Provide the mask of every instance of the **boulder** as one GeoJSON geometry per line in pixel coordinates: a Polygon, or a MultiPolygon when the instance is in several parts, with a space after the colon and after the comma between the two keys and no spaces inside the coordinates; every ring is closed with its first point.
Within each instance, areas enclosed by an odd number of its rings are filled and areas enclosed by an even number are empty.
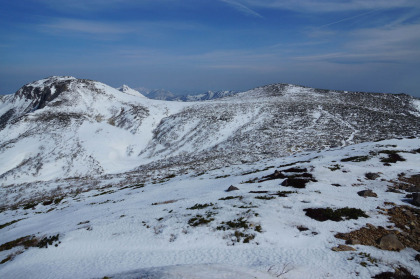
{"type": "Polygon", "coordinates": [[[365,175],[366,179],[370,180],[374,180],[380,177],[381,176],[377,173],[366,173],[365,175]]]}
{"type": "Polygon", "coordinates": [[[377,194],[371,190],[362,190],[364,191],[360,191],[357,193],[358,195],[366,198],[367,197],[377,197],[377,194]]]}
{"type": "Polygon", "coordinates": [[[420,192],[420,186],[414,186],[407,188],[406,191],[409,192],[413,193],[414,192],[420,192]]]}
{"type": "Polygon", "coordinates": [[[307,179],[297,178],[286,178],[281,184],[281,186],[291,187],[298,188],[305,188],[307,183],[311,180],[307,179]]]}
{"type": "Polygon", "coordinates": [[[387,235],[382,237],[379,242],[379,247],[384,250],[399,251],[405,248],[405,246],[400,242],[395,234],[389,234],[387,235]]]}
{"type": "Polygon", "coordinates": [[[418,193],[413,193],[412,196],[412,203],[417,206],[420,206],[420,193],[416,192],[418,193]]]}
{"type": "Polygon", "coordinates": [[[259,180],[259,182],[263,182],[265,181],[279,179],[283,179],[287,177],[288,176],[286,176],[281,172],[277,170],[275,170],[274,173],[263,177],[259,180]]]}
{"type": "Polygon", "coordinates": [[[234,190],[238,190],[240,189],[232,185],[225,191],[227,192],[236,191],[234,190]]]}
{"type": "Polygon", "coordinates": [[[282,171],[284,172],[306,172],[308,171],[307,168],[292,167],[293,168],[286,169],[282,171]]]}

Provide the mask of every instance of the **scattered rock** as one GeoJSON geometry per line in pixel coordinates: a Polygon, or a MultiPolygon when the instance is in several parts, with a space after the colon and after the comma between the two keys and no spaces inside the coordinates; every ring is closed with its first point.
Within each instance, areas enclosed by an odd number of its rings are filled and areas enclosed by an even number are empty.
{"type": "Polygon", "coordinates": [[[387,190],[387,192],[391,192],[401,194],[403,194],[403,192],[399,190],[390,188],[390,189],[387,190]]]}
{"type": "Polygon", "coordinates": [[[412,198],[412,203],[417,206],[420,206],[420,193],[416,192],[418,193],[413,193],[412,198]]]}
{"type": "Polygon", "coordinates": [[[420,254],[418,254],[415,256],[415,260],[419,262],[420,262],[420,254]]]}
{"type": "Polygon", "coordinates": [[[406,191],[409,192],[413,193],[414,192],[420,192],[420,186],[414,186],[407,188],[406,191]]]}
{"type": "Polygon", "coordinates": [[[304,226],[298,226],[297,228],[300,232],[309,230],[310,229],[304,226]]]}
{"type": "Polygon", "coordinates": [[[317,182],[317,180],[309,173],[301,173],[303,174],[296,175],[289,177],[282,182],[281,184],[282,186],[298,188],[305,188],[307,183],[311,181],[313,182],[317,182]]]}
{"type": "Polygon", "coordinates": [[[389,188],[391,189],[402,190],[409,192],[420,192],[420,174],[413,175],[409,177],[407,177],[403,176],[406,174],[401,174],[397,180],[392,181],[393,185],[389,188]]]}
{"type": "Polygon", "coordinates": [[[260,194],[264,194],[270,192],[268,191],[251,191],[248,193],[260,194]]]}
{"type": "Polygon", "coordinates": [[[384,250],[399,251],[405,248],[405,246],[400,242],[395,234],[388,234],[380,239],[379,246],[380,248],[384,250]]]}
{"type": "Polygon", "coordinates": [[[374,180],[380,177],[381,176],[377,173],[366,173],[365,175],[366,179],[370,180],[374,180]]]}
{"type": "Polygon", "coordinates": [[[338,252],[343,251],[356,251],[356,249],[350,246],[344,245],[340,245],[337,247],[333,247],[331,250],[338,252]]]}
{"type": "Polygon", "coordinates": [[[370,229],[375,229],[376,227],[370,223],[367,223],[366,226],[370,229]]]}
{"type": "Polygon", "coordinates": [[[240,189],[232,185],[225,191],[227,192],[236,191],[234,190],[238,190],[240,189]]]}
{"type": "Polygon", "coordinates": [[[367,197],[377,197],[377,194],[371,190],[362,190],[364,191],[360,191],[357,193],[358,195],[366,198],[367,197]]]}
{"type": "Polygon", "coordinates": [[[330,185],[337,187],[341,187],[341,185],[336,183],[334,183],[330,185]]]}
{"type": "Polygon", "coordinates": [[[284,186],[298,188],[305,188],[307,183],[310,181],[308,179],[294,178],[288,178],[282,182],[281,185],[284,186]]]}
{"type": "Polygon", "coordinates": [[[275,170],[273,174],[268,175],[261,178],[258,182],[262,182],[270,180],[281,179],[283,179],[287,177],[288,176],[286,176],[281,172],[277,170],[275,170]]]}
{"type": "Polygon", "coordinates": [[[378,279],[418,279],[420,278],[416,276],[411,274],[411,272],[404,267],[402,266],[398,266],[400,267],[394,268],[396,270],[393,272],[383,272],[374,276],[374,277],[371,278],[378,279]]]}
{"type": "Polygon", "coordinates": [[[360,240],[356,239],[350,239],[346,241],[346,244],[353,245],[358,245],[362,244],[360,240]]]}
{"type": "Polygon", "coordinates": [[[389,216],[389,222],[394,224],[394,226],[386,228],[380,226],[376,228],[374,225],[367,223],[365,227],[359,229],[348,233],[339,233],[334,236],[337,238],[346,240],[346,244],[356,245],[360,244],[352,240],[356,240],[362,245],[373,246],[382,249],[386,248],[384,247],[386,238],[384,239],[381,247],[381,240],[388,235],[392,234],[399,237],[397,239],[402,245],[397,246],[398,249],[403,249],[403,247],[409,247],[419,252],[420,252],[420,209],[410,206],[397,206],[392,203],[386,202],[383,204],[394,206],[386,211],[385,210],[381,213],[389,216]]]}
{"type": "Polygon", "coordinates": [[[282,171],[285,172],[298,172],[296,173],[302,172],[306,172],[308,171],[307,168],[291,167],[293,168],[286,169],[282,171]]]}

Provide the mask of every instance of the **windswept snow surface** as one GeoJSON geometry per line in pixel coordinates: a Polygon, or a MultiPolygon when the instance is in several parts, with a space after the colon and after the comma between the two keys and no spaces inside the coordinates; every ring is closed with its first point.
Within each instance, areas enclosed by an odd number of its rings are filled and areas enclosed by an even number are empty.
{"type": "Polygon", "coordinates": [[[303,153],[283,158],[264,160],[255,163],[234,165],[196,175],[186,174],[147,181],[143,186],[135,183],[117,186],[111,178],[104,182],[107,186],[102,189],[67,196],[61,202],[44,205],[40,203],[29,209],[4,210],[0,214],[0,224],[23,219],[0,230],[0,245],[27,235],[40,237],[60,234],[58,246],[51,245],[47,248],[17,248],[0,252],[0,261],[13,253],[17,253],[14,259],[0,265],[0,278],[101,278],[108,276],[115,278],[276,278],[283,273],[282,278],[367,278],[384,271],[391,271],[394,266],[402,265],[412,270],[413,274],[420,276],[420,267],[413,257],[418,253],[409,247],[399,252],[381,250],[369,246],[355,245],[356,252],[334,252],[330,249],[345,242],[333,236],[339,232],[348,232],[362,227],[369,223],[375,226],[385,226],[392,225],[378,207],[386,208],[385,202],[392,202],[398,205],[407,205],[405,195],[387,191],[387,186],[403,172],[407,175],[419,173],[420,155],[412,151],[420,148],[420,139],[401,139],[339,147],[328,151],[303,153]],[[317,182],[310,182],[304,190],[280,186],[283,179],[255,182],[254,178],[271,174],[276,170],[284,170],[292,166],[306,168],[316,178],[317,182]],[[304,208],[323,207],[341,208],[346,206],[360,208],[370,217],[338,222],[329,221],[319,222],[305,216],[304,208]],[[386,167],[380,160],[385,156],[380,150],[396,150],[405,160],[386,167]],[[241,219],[246,221],[248,228],[218,229],[229,221],[241,219]],[[287,196],[266,200],[255,197],[269,195],[278,191],[293,191],[287,196]],[[238,242],[234,231],[255,235],[248,243],[238,242]],[[378,198],[365,198],[358,196],[357,192],[368,188],[377,193],[378,198]],[[378,263],[362,266],[361,252],[370,254],[378,263]],[[361,162],[340,162],[344,158],[368,155],[369,160],[361,162]],[[191,220],[198,215],[210,220],[207,224],[193,226],[191,220]],[[380,178],[370,181],[363,176],[368,172],[378,173],[380,178]],[[238,191],[224,192],[231,185],[238,187],[238,191]],[[268,194],[256,194],[249,191],[268,191],[268,194]],[[299,226],[307,227],[307,231],[298,231],[299,226]],[[195,204],[201,204],[203,208],[193,209],[195,204]],[[330,184],[341,184],[337,188],[330,184]]]}

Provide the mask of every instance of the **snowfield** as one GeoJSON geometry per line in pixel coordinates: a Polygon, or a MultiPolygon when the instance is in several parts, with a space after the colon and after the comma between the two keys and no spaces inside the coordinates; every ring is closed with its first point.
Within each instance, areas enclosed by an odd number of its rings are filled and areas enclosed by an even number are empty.
{"type": "Polygon", "coordinates": [[[0,213],[0,224],[18,221],[1,229],[0,245],[25,236],[48,237],[59,234],[59,239],[46,248],[31,247],[26,250],[20,246],[0,252],[0,260],[16,252],[15,258],[0,265],[0,278],[102,278],[106,276],[115,278],[366,278],[401,265],[409,268],[414,275],[420,276],[419,263],[413,259],[418,252],[411,248],[405,248],[399,252],[382,250],[371,246],[352,245],[357,251],[337,252],[330,250],[345,241],[334,237],[337,232],[347,232],[363,227],[368,223],[374,226],[394,226],[379,208],[389,207],[390,203],[408,205],[406,195],[387,191],[400,174],[419,174],[420,154],[412,151],[420,148],[420,139],[401,139],[354,145],[320,152],[306,152],[283,158],[264,160],[256,163],[235,165],[197,174],[192,173],[151,180],[143,184],[113,185],[111,180],[106,188],[71,195],[56,203],[39,203],[30,207],[5,210],[0,213]],[[369,217],[352,220],[319,222],[305,215],[304,208],[329,207],[333,208],[352,207],[363,210],[369,217]],[[317,180],[300,189],[280,185],[285,179],[277,179],[258,182],[255,178],[260,178],[292,167],[305,168],[317,180]],[[395,150],[405,159],[386,167],[381,161],[386,155],[383,150],[395,150]],[[368,189],[373,190],[378,197],[360,197],[357,192],[368,189]],[[369,156],[368,160],[357,162],[340,160],[356,156],[369,156]],[[240,223],[240,219],[246,226],[233,228],[226,225],[228,221],[240,223]],[[364,177],[367,172],[377,173],[379,178],[371,180],[364,177]],[[194,220],[198,215],[208,221],[197,225],[194,220]],[[238,191],[224,192],[231,185],[238,187],[238,191]],[[366,254],[375,261],[364,265],[366,254]],[[280,191],[290,191],[284,196],[274,195],[280,191]],[[265,193],[249,193],[252,191],[268,191],[265,193]]]}

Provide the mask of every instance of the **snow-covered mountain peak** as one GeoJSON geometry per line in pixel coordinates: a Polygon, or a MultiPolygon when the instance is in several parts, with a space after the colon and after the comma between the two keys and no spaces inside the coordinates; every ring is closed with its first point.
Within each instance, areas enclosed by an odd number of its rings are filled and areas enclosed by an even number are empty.
{"type": "Polygon", "coordinates": [[[50,86],[54,83],[68,81],[76,80],[78,79],[72,76],[51,76],[49,77],[35,81],[31,82],[25,86],[40,87],[50,86]]]}
{"type": "Polygon", "coordinates": [[[73,81],[78,79],[71,77],[67,77],[53,76],[47,78],[36,81],[30,83],[25,85],[16,92],[15,98],[27,99],[31,100],[42,99],[49,99],[53,96],[56,97],[61,93],[68,89],[68,84],[73,81]]]}
{"type": "Polygon", "coordinates": [[[134,96],[145,97],[145,96],[138,91],[129,87],[129,86],[124,84],[124,85],[120,86],[122,87],[116,88],[120,91],[127,94],[134,96]]]}

